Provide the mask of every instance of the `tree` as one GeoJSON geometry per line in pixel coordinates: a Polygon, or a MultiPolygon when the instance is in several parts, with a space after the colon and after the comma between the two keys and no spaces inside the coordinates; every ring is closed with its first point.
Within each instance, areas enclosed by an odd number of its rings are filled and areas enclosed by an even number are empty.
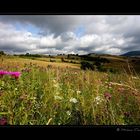
{"type": "Polygon", "coordinates": [[[87,69],[94,70],[95,68],[94,64],[88,63],[90,62],[83,62],[85,61],[81,62],[81,69],[86,70],[87,69]]]}
{"type": "Polygon", "coordinates": [[[68,54],[67,58],[69,59],[70,58],[70,54],[68,54]]]}
{"type": "Polygon", "coordinates": [[[0,51],[0,55],[5,55],[4,51],[0,51]]]}
{"type": "Polygon", "coordinates": [[[61,56],[61,61],[64,62],[65,62],[64,58],[62,57],[61,56]]]}
{"type": "Polygon", "coordinates": [[[30,54],[28,53],[25,54],[26,56],[30,56],[30,54]]]}

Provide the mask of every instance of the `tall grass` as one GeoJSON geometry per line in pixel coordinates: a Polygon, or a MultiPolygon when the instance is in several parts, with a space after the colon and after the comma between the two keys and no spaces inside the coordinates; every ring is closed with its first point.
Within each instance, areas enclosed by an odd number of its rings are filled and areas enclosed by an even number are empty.
{"type": "MultiPolygon", "coordinates": [[[[20,78],[17,80],[9,76],[4,76],[0,78],[0,118],[6,118],[9,125],[15,125],[127,125],[140,124],[140,80],[138,75],[132,76],[124,72],[118,74],[106,73],[95,71],[86,71],[70,69],[58,68],[41,67],[36,64],[31,63],[29,64],[25,64],[22,68],[20,67],[11,66],[8,70],[14,71],[16,70],[20,70],[22,74],[20,78]]],[[[3,67],[3,69],[7,69],[3,67]]]]}

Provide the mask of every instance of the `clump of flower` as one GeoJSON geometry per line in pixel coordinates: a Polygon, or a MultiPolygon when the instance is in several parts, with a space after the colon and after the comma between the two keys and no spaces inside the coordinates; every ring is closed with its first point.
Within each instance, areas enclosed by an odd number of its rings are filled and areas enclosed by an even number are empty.
{"type": "Polygon", "coordinates": [[[110,93],[105,93],[104,96],[107,100],[110,100],[112,96],[111,95],[110,93]]]}
{"type": "Polygon", "coordinates": [[[70,113],[72,112],[68,111],[65,113],[69,116],[72,114],[70,113]]]}
{"type": "Polygon", "coordinates": [[[3,118],[0,118],[0,125],[7,125],[7,119],[5,117],[1,117],[3,118]]]}
{"type": "Polygon", "coordinates": [[[16,79],[18,79],[20,77],[21,73],[19,72],[8,72],[9,76],[10,75],[16,79]]]}
{"type": "Polygon", "coordinates": [[[7,74],[9,73],[6,71],[0,71],[0,76],[2,77],[7,74]]]}
{"type": "Polygon", "coordinates": [[[75,103],[77,103],[78,102],[76,98],[72,98],[71,97],[70,102],[75,103]]]}
{"type": "Polygon", "coordinates": [[[16,79],[18,79],[20,77],[21,73],[19,72],[10,72],[4,71],[0,71],[0,76],[3,77],[5,75],[10,75],[16,79]]]}
{"type": "Polygon", "coordinates": [[[77,93],[78,94],[80,94],[82,92],[78,90],[77,93]]]}
{"type": "Polygon", "coordinates": [[[102,96],[97,96],[95,99],[95,101],[97,105],[101,103],[103,100],[101,97],[102,96]]]}

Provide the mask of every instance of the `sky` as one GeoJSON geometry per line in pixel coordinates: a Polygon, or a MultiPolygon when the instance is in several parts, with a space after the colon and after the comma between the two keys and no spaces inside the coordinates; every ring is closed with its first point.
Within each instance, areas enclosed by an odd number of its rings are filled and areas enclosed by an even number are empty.
{"type": "Polygon", "coordinates": [[[58,54],[78,54],[101,53],[106,54],[119,55],[131,51],[140,50],[140,15],[0,15],[0,50],[10,54],[23,54],[27,53],[36,54],[49,54],[53,55],[58,54]]]}

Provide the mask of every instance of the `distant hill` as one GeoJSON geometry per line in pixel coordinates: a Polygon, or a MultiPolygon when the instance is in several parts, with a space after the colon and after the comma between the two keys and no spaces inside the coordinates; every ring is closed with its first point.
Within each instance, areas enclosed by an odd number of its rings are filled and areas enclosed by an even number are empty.
{"type": "Polygon", "coordinates": [[[122,56],[126,56],[133,57],[140,56],[140,51],[131,51],[129,52],[128,52],[124,54],[120,55],[122,56]]]}

